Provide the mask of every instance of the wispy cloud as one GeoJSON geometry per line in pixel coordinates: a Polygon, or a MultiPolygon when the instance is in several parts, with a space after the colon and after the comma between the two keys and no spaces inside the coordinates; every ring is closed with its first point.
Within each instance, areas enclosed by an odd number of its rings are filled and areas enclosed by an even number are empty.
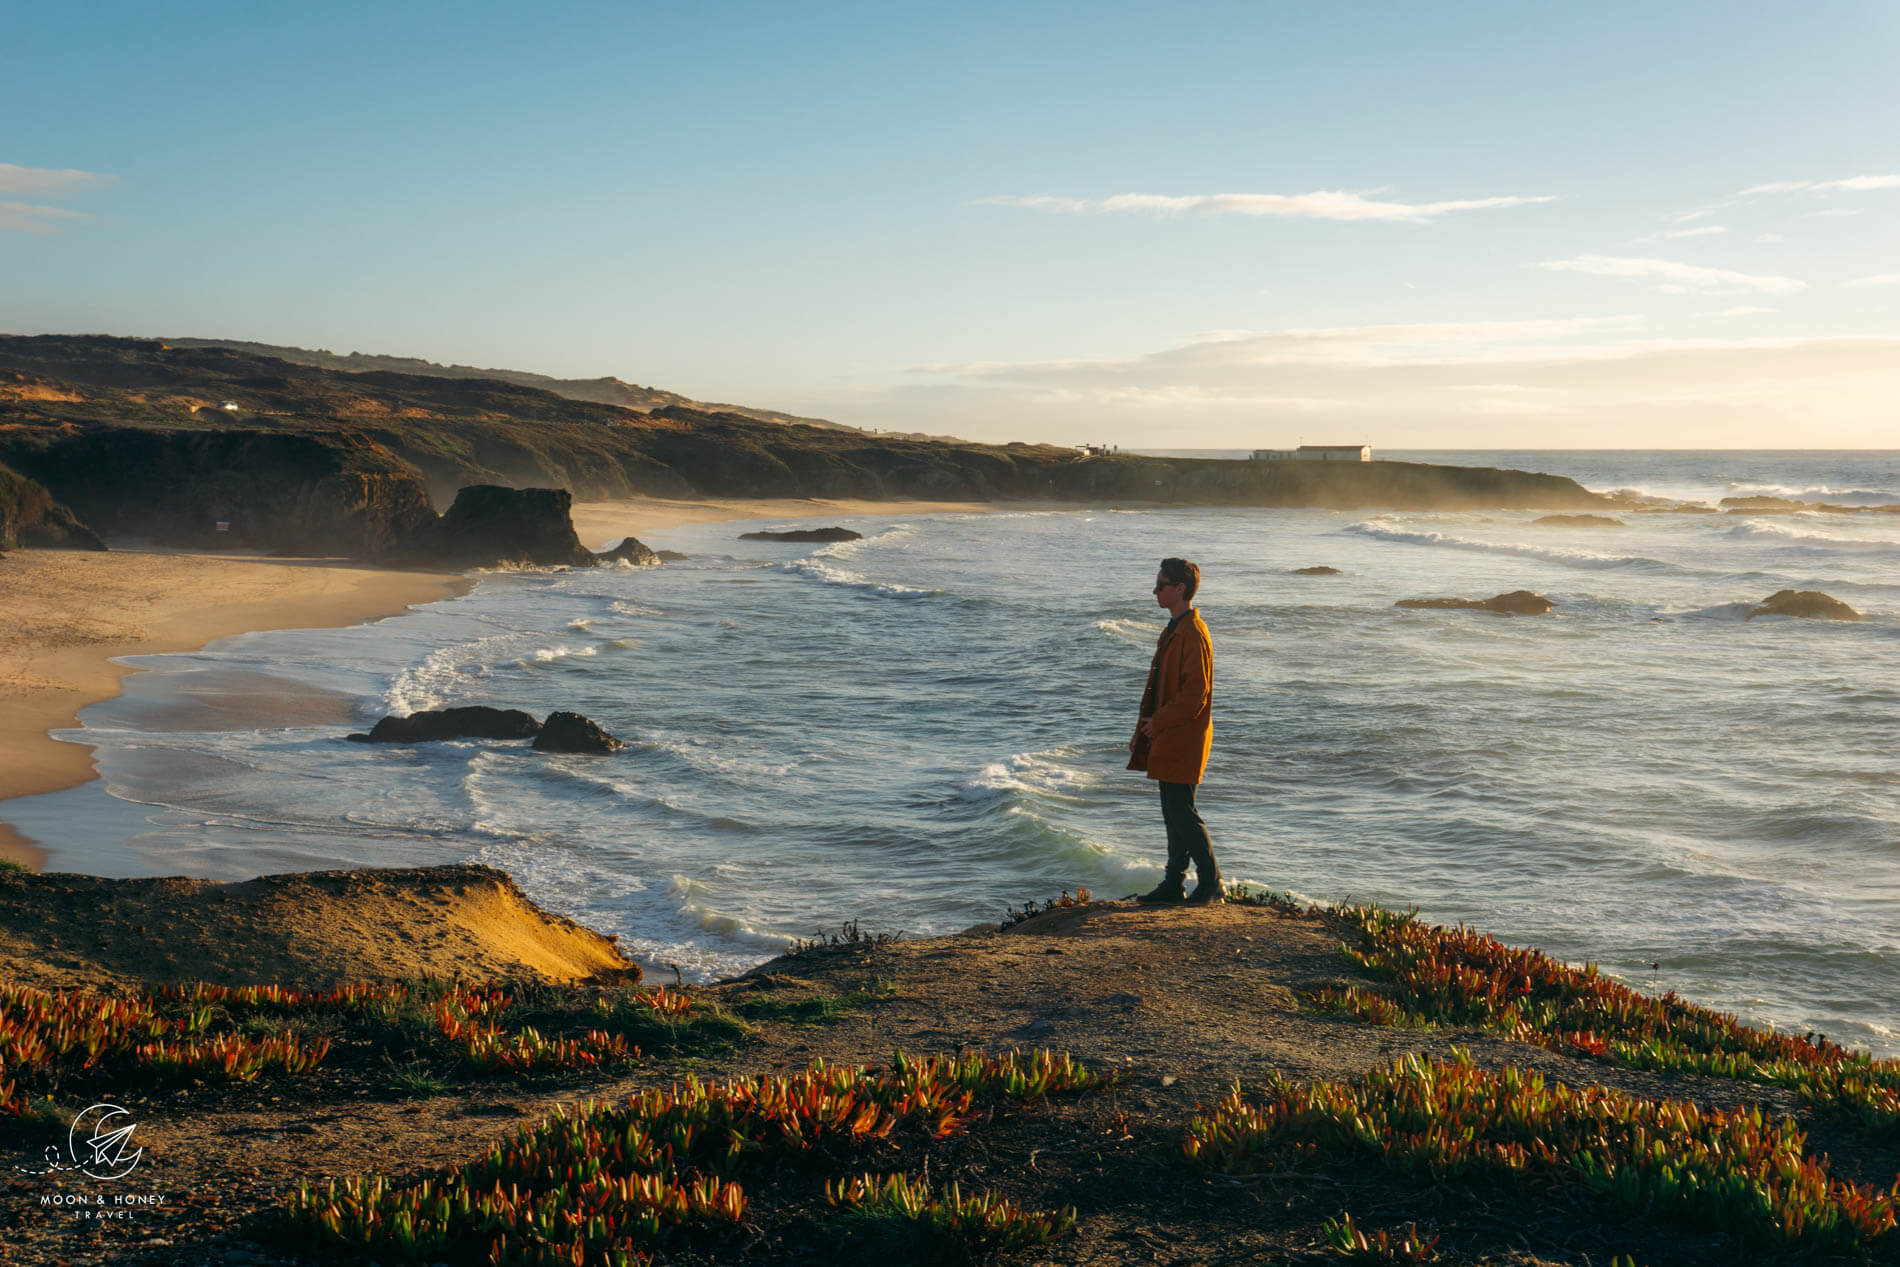
{"type": "Polygon", "coordinates": [[[1805,288],[1806,282],[1786,277],[1754,275],[1656,258],[1584,255],[1570,259],[1543,261],[1537,266],[1550,271],[1578,272],[1589,275],[1658,281],[1668,293],[1713,292],[1751,290],[1774,294],[1791,293],[1805,288]]]}
{"type": "Polygon", "coordinates": [[[1665,232],[1654,236],[1664,239],[1680,239],[1721,234],[1728,232],[1726,226],[1714,225],[1665,232]]]}
{"type": "Polygon", "coordinates": [[[1495,209],[1556,201],[1556,196],[1503,196],[1418,203],[1384,201],[1345,191],[1318,191],[1301,194],[1217,194],[1180,196],[1130,193],[1094,200],[1045,195],[988,197],[978,201],[984,205],[1008,206],[1064,214],[1147,213],[1161,215],[1195,214],[1261,216],[1333,220],[1426,223],[1442,215],[1464,211],[1495,209]]]}
{"type": "Polygon", "coordinates": [[[73,221],[94,219],[90,215],[68,209],[13,201],[0,201],[0,231],[14,231],[45,234],[58,232],[62,225],[73,221]]]}
{"type": "Polygon", "coordinates": [[[0,194],[23,195],[31,197],[56,198],[67,197],[109,184],[114,178],[106,175],[73,169],[36,169],[0,162],[0,194]]]}
{"type": "Polygon", "coordinates": [[[1152,382],[1206,382],[1205,376],[1275,367],[1370,368],[1464,363],[1507,363],[1520,357],[1543,357],[1553,353],[1548,341],[1629,329],[1636,318],[1598,318],[1396,324],[1350,327],[1302,327],[1268,330],[1213,330],[1190,335],[1177,346],[1133,357],[1019,362],[940,363],[917,367],[917,372],[964,379],[1057,380],[1081,377],[1105,382],[1124,379],[1152,382]]]}
{"type": "Polygon", "coordinates": [[[1759,306],[1742,305],[1728,308],[1721,311],[1718,315],[1722,317],[1729,318],[1773,313],[1779,310],[1774,308],[1759,306]]]}
{"type": "Polygon", "coordinates": [[[1762,195],[1803,192],[1859,192],[1900,188],[1900,174],[1860,176],[1834,180],[1777,182],[1758,185],[1740,191],[1739,197],[1750,197],[1762,195]]]}
{"type": "Polygon", "coordinates": [[[1848,288],[1868,288],[1900,285],[1900,273],[1885,273],[1856,279],[1845,283],[1848,288]]]}
{"type": "MultiPolygon", "coordinates": [[[[11,195],[33,198],[69,198],[112,183],[111,176],[73,169],[38,169],[0,162],[0,196],[11,195]]],[[[0,200],[0,230],[47,234],[57,232],[64,223],[94,218],[83,213],[32,202],[0,200]]]]}
{"type": "Polygon", "coordinates": [[[1777,195],[1796,194],[1835,194],[1900,189],[1900,174],[1881,174],[1826,180],[1770,182],[1749,187],[1733,195],[1703,207],[1668,217],[1672,223],[1686,223],[1701,219],[1746,201],[1777,195]]]}
{"type": "Polygon", "coordinates": [[[1823,218],[1852,217],[1864,214],[1864,208],[1828,208],[1805,213],[1800,218],[1823,218]]]}
{"type": "Polygon", "coordinates": [[[994,437],[1065,434],[1135,447],[1161,447],[1188,426],[1223,447],[1280,447],[1293,441],[1365,440],[1377,446],[1505,448],[1523,443],[1527,418],[1546,425],[1537,438],[1556,447],[1775,445],[1822,435],[1832,447],[1874,447],[1891,429],[1891,402],[1900,391],[1900,336],[1666,338],[1653,336],[1644,322],[1628,319],[1468,323],[1215,331],[1123,357],[939,365],[861,408],[867,417],[904,417],[915,430],[949,430],[982,416],[994,437]]]}

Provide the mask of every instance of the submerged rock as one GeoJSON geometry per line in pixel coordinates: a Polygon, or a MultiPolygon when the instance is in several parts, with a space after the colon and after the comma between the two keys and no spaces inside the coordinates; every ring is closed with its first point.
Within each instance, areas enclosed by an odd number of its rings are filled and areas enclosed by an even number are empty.
{"type": "Polygon", "coordinates": [[[778,531],[759,531],[740,534],[740,540],[764,540],[794,542],[836,542],[862,539],[862,534],[839,526],[825,528],[778,531]]]}
{"type": "Polygon", "coordinates": [[[573,753],[610,753],[625,747],[624,743],[607,732],[596,723],[580,714],[568,711],[558,711],[551,714],[535,739],[533,746],[536,750],[573,753]]]}
{"type": "Polygon", "coordinates": [[[1760,604],[1748,609],[1744,618],[1751,620],[1759,616],[1779,616],[1801,618],[1857,621],[1862,619],[1861,614],[1849,605],[1822,592],[1785,589],[1772,594],[1760,604]]]}
{"type": "Polygon", "coordinates": [[[689,558],[688,554],[672,550],[659,550],[655,552],[658,559],[662,562],[673,562],[684,561],[689,558]]]}
{"type": "Polygon", "coordinates": [[[1608,516],[1589,514],[1550,514],[1532,521],[1535,525],[1565,527],[1622,527],[1627,526],[1624,521],[1608,516]]]}
{"type": "Polygon", "coordinates": [[[1454,598],[1408,599],[1395,602],[1396,607],[1415,609],[1464,609],[1489,611],[1498,614],[1521,615],[1538,615],[1550,613],[1554,605],[1546,598],[1527,590],[1519,590],[1481,600],[1454,598]]]}
{"type": "Polygon", "coordinates": [[[1292,569],[1292,575],[1341,575],[1340,570],[1331,566],[1321,565],[1292,569]]]}
{"type": "Polygon", "coordinates": [[[429,710],[406,716],[385,716],[367,734],[357,733],[346,736],[350,741],[369,743],[413,743],[463,738],[518,739],[536,737],[542,730],[541,724],[527,712],[480,706],[466,706],[439,710],[429,710]]]}
{"type": "Polygon", "coordinates": [[[632,536],[628,536],[617,546],[596,556],[597,562],[603,565],[624,561],[636,566],[656,566],[662,563],[662,556],[649,548],[632,536]]]}

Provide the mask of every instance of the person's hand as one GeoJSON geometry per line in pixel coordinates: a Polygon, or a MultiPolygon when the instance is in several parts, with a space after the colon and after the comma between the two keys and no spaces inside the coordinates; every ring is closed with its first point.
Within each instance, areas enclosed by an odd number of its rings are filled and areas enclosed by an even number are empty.
{"type": "Polygon", "coordinates": [[[1139,734],[1152,739],[1155,733],[1152,718],[1143,718],[1139,724],[1139,734]]]}

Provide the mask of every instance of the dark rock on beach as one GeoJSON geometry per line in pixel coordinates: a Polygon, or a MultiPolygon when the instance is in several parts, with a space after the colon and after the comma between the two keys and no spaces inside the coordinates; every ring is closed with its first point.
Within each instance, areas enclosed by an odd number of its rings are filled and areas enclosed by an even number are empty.
{"type": "Polygon", "coordinates": [[[408,557],[437,566],[467,567],[506,564],[529,566],[592,565],[598,558],[581,544],[571,521],[572,496],[567,489],[541,488],[512,489],[495,485],[472,485],[459,490],[451,507],[439,520],[416,533],[408,557]]]}
{"type": "Polygon", "coordinates": [[[764,540],[790,542],[841,542],[861,539],[863,534],[837,526],[824,528],[777,531],[759,531],[740,534],[740,540],[764,540]]]}
{"type": "Polygon", "coordinates": [[[1325,575],[1341,575],[1340,570],[1331,566],[1321,565],[1293,569],[1291,574],[1300,575],[1318,576],[1325,575]]]}
{"type": "Polygon", "coordinates": [[[1554,607],[1548,599],[1527,590],[1519,590],[1482,600],[1454,598],[1413,599],[1399,600],[1394,606],[1411,609],[1461,609],[1480,610],[1509,615],[1535,615],[1548,614],[1554,607]]]}
{"type": "Polygon", "coordinates": [[[1862,620],[1861,614],[1849,605],[1820,591],[1796,591],[1791,589],[1778,591],[1745,613],[1745,619],[1768,616],[1855,621],[1862,620]]]}
{"type": "Polygon", "coordinates": [[[682,552],[670,550],[660,550],[655,552],[658,559],[663,563],[685,561],[690,557],[682,552]]]}
{"type": "Polygon", "coordinates": [[[657,566],[663,562],[662,556],[649,548],[632,536],[628,536],[617,546],[596,556],[597,561],[603,565],[624,561],[635,566],[657,566]]]}
{"type": "Polygon", "coordinates": [[[580,714],[568,711],[558,711],[551,714],[535,739],[533,746],[536,750],[570,753],[611,753],[626,746],[594,722],[580,714]]]}
{"type": "Polygon", "coordinates": [[[1622,527],[1627,526],[1624,521],[1608,516],[1589,514],[1552,514],[1543,516],[1533,521],[1535,525],[1561,527],[1622,527]]]}
{"type": "Polygon", "coordinates": [[[412,743],[467,738],[511,740],[536,737],[544,728],[532,715],[519,710],[506,710],[483,706],[467,706],[425,711],[406,716],[385,716],[366,734],[358,733],[347,736],[350,741],[368,743],[412,743]]]}

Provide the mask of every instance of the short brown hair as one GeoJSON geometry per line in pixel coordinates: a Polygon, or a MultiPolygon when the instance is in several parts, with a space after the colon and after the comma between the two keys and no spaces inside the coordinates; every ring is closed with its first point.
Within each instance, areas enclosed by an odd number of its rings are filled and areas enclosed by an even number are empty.
{"type": "Polygon", "coordinates": [[[1184,587],[1183,600],[1189,602],[1193,600],[1197,592],[1200,581],[1200,568],[1194,563],[1183,558],[1172,557],[1161,560],[1160,573],[1171,583],[1181,583],[1184,587]]]}

